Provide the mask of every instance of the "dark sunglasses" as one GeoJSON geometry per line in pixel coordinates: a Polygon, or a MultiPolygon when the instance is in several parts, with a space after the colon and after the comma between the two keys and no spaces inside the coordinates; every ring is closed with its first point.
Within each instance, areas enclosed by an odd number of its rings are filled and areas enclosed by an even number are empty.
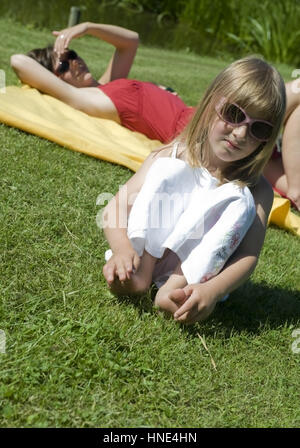
{"type": "Polygon", "coordinates": [[[63,56],[64,59],[59,61],[59,64],[56,70],[55,71],[56,74],[60,75],[67,72],[69,69],[69,60],[74,60],[78,58],[78,57],[77,53],[73,50],[68,50],[63,56]]]}
{"type": "Polygon", "coordinates": [[[257,140],[266,142],[271,138],[273,130],[273,125],[269,122],[263,120],[255,119],[250,118],[247,114],[241,107],[234,103],[228,103],[224,97],[220,102],[215,109],[220,119],[221,119],[231,126],[236,128],[245,124],[249,124],[249,132],[252,137],[257,140]]]}

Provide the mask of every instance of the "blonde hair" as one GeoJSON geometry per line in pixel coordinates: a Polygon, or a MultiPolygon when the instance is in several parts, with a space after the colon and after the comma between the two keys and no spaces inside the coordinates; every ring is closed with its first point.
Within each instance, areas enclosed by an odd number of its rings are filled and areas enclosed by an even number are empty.
{"type": "Polygon", "coordinates": [[[185,144],[187,152],[187,158],[190,165],[194,167],[206,165],[209,148],[208,136],[216,115],[215,107],[223,96],[230,102],[236,103],[247,111],[248,108],[256,110],[261,118],[272,123],[274,127],[270,140],[262,144],[251,154],[245,158],[231,163],[222,173],[218,171],[217,176],[222,184],[232,179],[243,185],[254,185],[258,180],[267,162],[270,157],[283,121],[286,105],[286,97],[284,81],[278,71],[262,59],[251,56],[236,61],[220,73],[215,79],[205,93],[197,108],[192,119],[185,129],[177,139],[185,144]]]}

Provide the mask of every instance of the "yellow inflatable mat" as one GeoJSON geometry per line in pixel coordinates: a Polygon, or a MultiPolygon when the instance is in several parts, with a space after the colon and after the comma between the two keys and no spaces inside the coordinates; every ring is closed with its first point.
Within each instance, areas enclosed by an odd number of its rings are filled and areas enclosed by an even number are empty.
{"type": "Polygon", "coordinates": [[[101,159],[123,165],[135,172],[150,152],[162,145],[160,141],[150,140],[141,133],[133,132],[112,121],[89,116],[48,95],[42,94],[37,90],[26,86],[21,88],[16,86],[8,86],[5,93],[0,93],[0,122],[47,139],[70,149],[101,159]]]}

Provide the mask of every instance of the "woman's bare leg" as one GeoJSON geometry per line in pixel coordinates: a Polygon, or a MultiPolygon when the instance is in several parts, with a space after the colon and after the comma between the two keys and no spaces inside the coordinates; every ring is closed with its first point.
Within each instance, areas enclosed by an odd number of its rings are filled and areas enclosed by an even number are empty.
{"type": "Polygon", "coordinates": [[[268,163],[264,171],[264,175],[274,187],[280,190],[289,198],[293,201],[300,211],[300,90],[298,87],[295,91],[295,86],[292,81],[291,83],[286,84],[287,100],[287,106],[284,131],[282,141],[282,159],[271,159],[268,163]]]}
{"type": "Polygon", "coordinates": [[[291,114],[288,119],[285,126],[282,141],[282,158],[287,187],[286,196],[294,202],[300,211],[300,104],[291,114]]]}
{"type": "Polygon", "coordinates": [[[270,159],[264,170],[264,175],[271,184],[273,186],[284,193],[286,195],[288,188],[287,181],[287,177],[284,171],[283,163],[282,158],[278,158],[274,159],[270,159]]]}

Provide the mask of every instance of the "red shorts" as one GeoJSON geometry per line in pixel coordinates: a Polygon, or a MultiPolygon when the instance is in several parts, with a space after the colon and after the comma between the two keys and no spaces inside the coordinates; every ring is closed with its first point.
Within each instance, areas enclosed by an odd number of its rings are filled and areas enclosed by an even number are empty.
{"type": "Polygon", "coordinates": [[[122,125],[133,131],[141,132],[149,138],[158,140],[164,143],[168,143],[180,133],[193,115],[195,109],[186,105],[180,98],[152,83],[126,79],[118,79],[107,84],[98,86],[113,102],[118,112],[122,125]]]}

